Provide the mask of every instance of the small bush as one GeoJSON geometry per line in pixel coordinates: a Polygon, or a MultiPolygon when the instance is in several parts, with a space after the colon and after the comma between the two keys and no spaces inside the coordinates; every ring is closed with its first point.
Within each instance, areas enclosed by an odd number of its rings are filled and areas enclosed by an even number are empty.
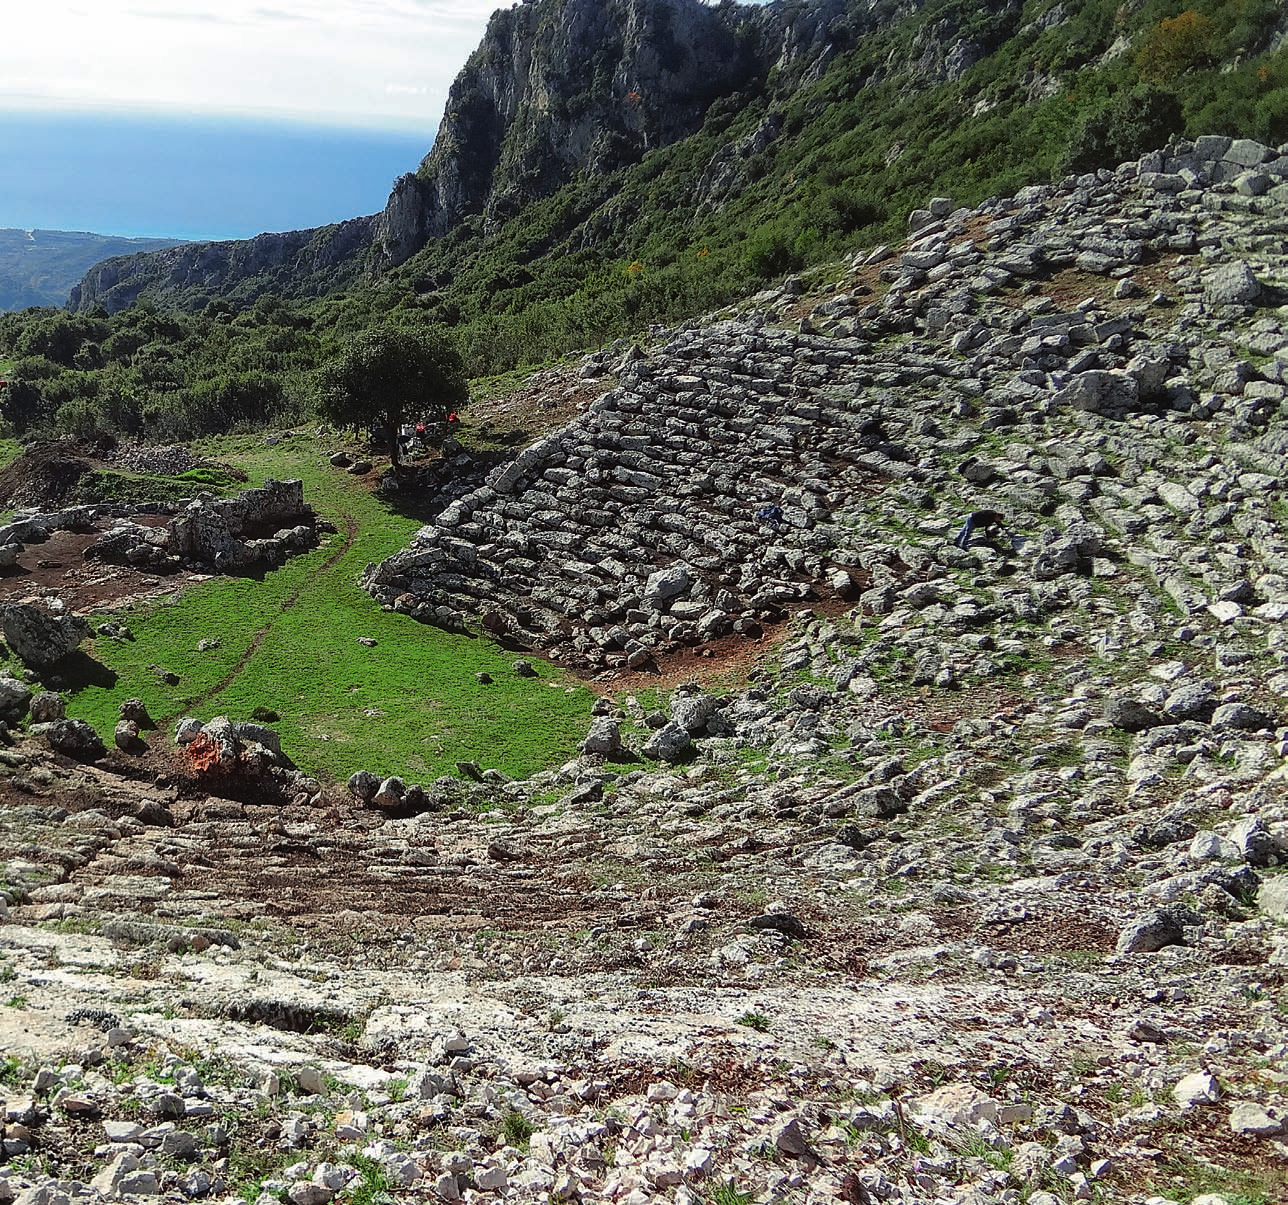
{"type": "Polygon", "coordinates": [[[1136,63],[1142,79],[1150,83],[1164,84],[1193,67],[1205,65],[1209,62],[1214,43],[1215,29],[1210,19],[1192,10],[1188,10],[1173,18],[1163,20],[1150,31],[1136,56],[1136,63]]]}
{"type": "Polygon", "coordinates": [[[795,245],[795,238],[778,226],[767,226],[754,231],[747,239],[743,253],[743,261],[748,270],[756,276],[765,279],[780,275],[799,266],[800,260],[795,245]]]}
{"type": "Polygon", "coordinates": [[[507,1145],[526,1152],[532,1135],[536,1132],[536,1125],[517,1110],[510,1110],[502,1120],[502,1135],[507,1145]]]}
{"type": "Polygon", "coordinates": [[[754,1199],[753,1194],[736,1189],[731,1181],[712,1188],[707,1199],[710,1205],[751,1205],[754,1199]]]}

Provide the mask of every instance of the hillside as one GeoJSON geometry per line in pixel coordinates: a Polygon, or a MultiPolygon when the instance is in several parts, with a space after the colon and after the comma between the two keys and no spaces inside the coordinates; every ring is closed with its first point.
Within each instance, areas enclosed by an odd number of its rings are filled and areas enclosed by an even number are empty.
{"type": "MultiPolygon", "coordinates": [[[[7,1122],[0,1200],[257,1202],[615,1201],[726,1205],[778,1202],[1268,1205],[1285,1198],[1288,917],[1288,547],[1283,424],[1288,416],[1288,149],[1206,136],[1121,166],[970,207],[928,197],[898,242],[747,299],[726,312],[551,368],[471,408],[448,457],[401,474],[378,462],[379,497],[424,528],[341,595],[352,620],[332,627],[335,582],[305,558],[264,574],[242,610],[269,633],[237,648],[196,717],[210,734],[196,756],[192,720],[89,761],[62,754],[63,730],[20,713],[0,758],[0,969],[7,1122]],[[391,739],[346,785],[311,776],[324,715],[326,739],[370,718],[428,741],[449,730],[433,712],[380,706],[381,675],[352,656],[387,656],[426,679],[467,642],[493,651],[489,670],[464,664],[454,688],[526,701],[492,737],[498,760],[550,710],[555,658],[594,688],[579,749],[519,778],[482,756],[425,782],[391,739]],[[218,721],[238,673],[283,712],[285,764],[265,727],[218,721]],[[335,693],[294,692],[271,629],[284,620],[335,693]],[[486,465],[474,463],[541,412],[553,419],[537,441],[486,465]],[[965,514],[1003,510],[1003,529],[958,534],[965,514]]],[[[193,689],[158,683],[154,635],[177,612],[185,675],[204,655],[175,598],[120,611],[136,640],[101,633],[65,695],[71,717],[107,693],[126,707],[193,689]]],[[[352,508],[356,475],[332,460],[340,436],[315,429],[262,439],[256,456],[297,455],[324,505],[352,508]]],[[[344,534],[354,558],[387,530],[344,534]]]]}
{"type": "Polygon", "coordinates": [[[177,240],[115,237],[80,232],[0,229],[0,311],[22,309],[33,306],[63,306],[88,269],[100,260],[152,251],[177,245],[177,240]]]}
{"type": "Polygon", "coordinates": [[[682,0],[538,0],[495,13],[483,41],[453,84],[435,145],[416,171],[398,180],[383,213],[329,228],[112,261],[85,277],[72,308],[118,308],[138,296],[195,311],[218,297],[244,305],[263,293],[304,298],[368,286],[495,349],[491,369],[513,367],[526,347],[531,362],[594,343],[634,322],[677,319],[743,294],[753,282],[890,236],[922,197],[946,192],[969,204],[1074,170],[1114,165],[1178,134],[1222,133],[1276,143],[1288,135],[1288,87],[1282,7],[1267,0],[1208,0],[1182,15],[1177,5],[943,0],[901,7],[829,0],[753,7],[682,0]]]}

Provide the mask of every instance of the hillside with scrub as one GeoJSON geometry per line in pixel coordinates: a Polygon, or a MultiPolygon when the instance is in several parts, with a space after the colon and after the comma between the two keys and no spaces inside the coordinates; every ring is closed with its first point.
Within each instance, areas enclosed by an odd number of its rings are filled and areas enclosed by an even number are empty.
{"type": "Polygon", "coordinates": [[[302,420],[311,408],[307,377],[350,334],[379,322],[448,326],[473,377],[528,367],[727,305],[777,278],[898,237],[909,212],[933,194],[972,204],[1076,172],[1113,167],[1176,136],[1220,134],[1276,144],[1288,137],[1283,8],[1269,0],[1121,5],[1104,0],[874,6],[836,1],[751,6],[668,0],[616,0],[609,6],[542,0],[501,12],[453,86],[437,143],[418,169],[398,181],[384,213],[327,228],[108,260],[85,277],[68,312],[36,311],[0,318],[0,345],[19,360],[3,414],[16,431],[107,428],[163,439],[302,420]]]}
{"type": "Polygon", "coordinates": [[[133,238],[78,232],[0,228],[0,311],[18,310],[38,306],[62,307],[73,287],[90,267],[106,258],[130,255],[176,245],[180,240],[168,239],[133,238]]]}
{"type": "Polygon", "coordinates": [[[89,436],[11,446],[0,484],[29,500],[0,531],[5,727],[0,756],[0,1023],[7,1116],[0,1197],[17,1201],[365,1201],[984,1202],[1270,1203],[1283,1198],[1288,706],[1285,460],[1288,153],[1254,141],[1211,135],[975,206],[929,196],[899,241],[796,275],[708,317],[510,378],[477,383],[468,408],[393,449],[315,422],[167,447],[89,436]],[[194,497],[142,499],[184,479],[209,487],[194,497]]]}
{"type": "Polygon", "coordinates": [[[438,142],[381,213],[326,229],[106,261],[88,274],[69,307],[0,314],[0,1203],[39,1205],[204,1201],[250,1205],[613,1202],[617,1205],[1074,1205],[1271,1205],[1288,1197],[1288,636],[1288,146],[1283,5],[1267,3],[692,3],[687,0],[535,0],[498,13],[452,89],[438,142]]]}

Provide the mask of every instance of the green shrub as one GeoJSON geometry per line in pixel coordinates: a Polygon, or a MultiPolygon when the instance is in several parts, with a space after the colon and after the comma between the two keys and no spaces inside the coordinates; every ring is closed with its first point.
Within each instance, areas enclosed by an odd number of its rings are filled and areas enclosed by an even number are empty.
{"type": "Polygon", "coordinates": [[[793,270],[799,266],[800,260],[794,237],[778,225],[760,227],[748,236],[742,258],[747,270],[763,280],[772,278],[793,270]]]}
{"type": "Polygon", "coordinates": [[[1081,173],[1114,166],[1165,144],[1169,136],[1183,128],[1181,105],[1173,93],[1148,85],[1141,85],[1127,93],[1120,93],[1106,105],[1087,114],[1074,129],[1056,168],[1058,174],[1081,173]]]}
{"type": "Polygon", "coordinates": [[[502,1120],[502,1135],[507,1145],[526,1152],[532,1135],[536,1132],[536,1125],[518,1111],[513,1109],[506,1113],[502,1120]]]}
{"type": "Polygon", "coordinates": [[[1193,10],[1188,10],[1172,18],[1164,19],[1151,29],[1136,56],[1136,62],[1142,80],[1155,84],[1164,84],[1193,67],[1206,64],[1211,59],[1215,37],[1215,27],[1209,18],[1193,10]]]}

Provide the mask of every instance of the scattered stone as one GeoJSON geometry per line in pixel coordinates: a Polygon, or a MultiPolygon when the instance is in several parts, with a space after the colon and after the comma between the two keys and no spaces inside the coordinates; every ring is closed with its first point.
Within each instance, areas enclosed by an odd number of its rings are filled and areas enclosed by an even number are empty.
{"type": "Polygon", "coordinates": [[[89,624],[83,617],[53,611],[28,604],[8,603],[0,605],[0,633],[14,654],[28,667],[38,670],[44,669],[71,653],[91,634],[89,624]]]}
{"type": "Polygon", "coordinates": [[[1220,1099],[1221,1093],[1215,1077],[1205,1072],[1196,1072],[1181,1079],[1173,1088],[1173,1096],[1177,1103],[1183,1107],[1215,1103],[1220,1099]]]}
{"type": "Polygon", "coordinates": [[[1284,1132],[1284,1120],[1281,1116],[1271,1113],[1266,1107],[1250,1101],[1241,1101],[1233,1106],[1230,1116],[1230,1130],[1239,1137],[1256,1138],[1267,1138],[1274,1137],[1284,1132]]]}
{"type": "Polygon", "coordinates": [[[1189,908],[1177,905],[1157,909],[1140,919],[1125,926],[1119,933],[1115,950],[1119,954],[1153,953],[1167,946],[1183,944],[1185,940],[1184,929],[1186,925],[1201,923],[1201,918],[1189,908]]]}
{"type": "Polygon", "coordinates": [[[95,730],[87,722],[77,719],[62,719],[50,724],[43,734],[51,749],[80,761],[91,762],[105,755],[106,748],[95,730]]]}
{"type": "Polygon", "coordinates": [[[142,699],[130,698],[119,704],[118,715],[121,720],[133,721],[143,728],[154,728],[155,726],[142,699]]]}
{"type": "Polygon", "coordinates": [[[61,695],[50,692],[41,692],[32,698],[30,704],[30,717],[33,723],[47,723],[63,719],[65,715],[65,703],[61,695]]]}
{"type": "Polygon", "coordinates": [[[1158,726],[1163,722],[1162,718],[1149,707],[1133,699],[1118,697],[1106,700],[1104,707],[1104,719],[1112,726],[1128,732],[1137,732],[1158,726]]]}
{"type": "Polygon", "coordinates": [[[620,723],[612,717],[602,716],[593,720],[587,736],[578,747],[582,754],[612,757],[622,751],[622,743],[620,731],[620,723]]]}

